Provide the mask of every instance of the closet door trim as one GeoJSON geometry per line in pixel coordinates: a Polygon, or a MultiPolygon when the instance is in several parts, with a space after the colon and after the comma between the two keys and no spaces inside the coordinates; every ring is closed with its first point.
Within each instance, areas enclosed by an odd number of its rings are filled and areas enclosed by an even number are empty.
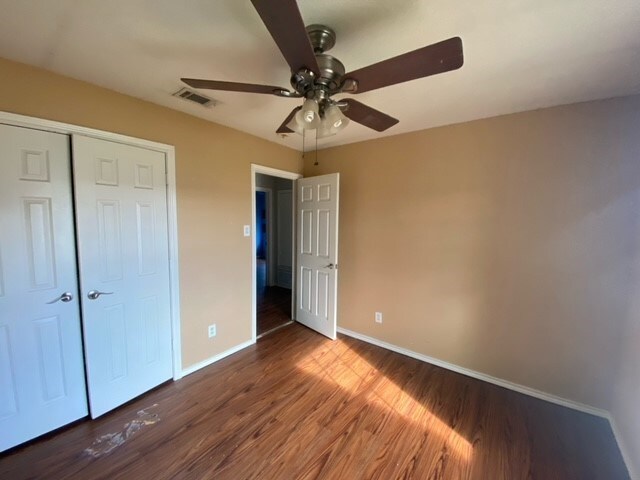
{"type": "Polygon", "coordinates": [[[169,237],[170,303],[172,327],[173,380],[179,380],[182,376],[179,288],[178,242],[177,219],[176,186],[175,157],[175,146],[85,127],[54,121],[0,111],[0,124],[4,124],[70,135],[77,134],[139,147],[164,153],[166,161],[167,173],[167,216],[169,237]]]}

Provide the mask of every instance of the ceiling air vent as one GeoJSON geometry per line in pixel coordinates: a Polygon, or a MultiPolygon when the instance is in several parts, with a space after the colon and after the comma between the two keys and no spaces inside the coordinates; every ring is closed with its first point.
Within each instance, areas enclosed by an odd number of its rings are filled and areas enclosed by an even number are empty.
{"type": "Polygon", "coordinates": [[[182,88],[172,95],[198,104],[207,107],[211,107],[215,106],[217,102],[210,98],[195,92],[187,88],[182,88]]]}

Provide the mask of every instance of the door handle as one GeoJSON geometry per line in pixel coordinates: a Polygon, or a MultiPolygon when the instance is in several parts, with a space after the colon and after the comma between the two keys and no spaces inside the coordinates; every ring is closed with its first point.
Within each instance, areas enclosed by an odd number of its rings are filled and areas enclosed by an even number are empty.
{"type": "Polygon", "coordinates": [[[95,300],[99,298],[102,295],[110,295],[114,293],[112,292],[103,292],[95,290],[92,290],[87,293],[87,297],[91,300],[95,300]]]}
{"type": "Polygon", "coordinates": [[[331,263],[327,265],[323,268],[333,269],[336,268],[337,270],[338,265],[336,264],[331,263]]]}
{"type": "Polygon", "coordinates": [[[48,304],[53,304],[59,301],[66,302],[64,303],[69,302],[73,299],[73,295],[69,292],[65,292],[52,301],[46,302],[48,304]]]}

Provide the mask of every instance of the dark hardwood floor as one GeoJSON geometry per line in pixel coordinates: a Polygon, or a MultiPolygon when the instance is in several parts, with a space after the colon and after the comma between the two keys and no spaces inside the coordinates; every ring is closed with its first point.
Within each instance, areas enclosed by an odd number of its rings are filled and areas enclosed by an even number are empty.
{"type": "Polygon", "coordinates": [[[257,259],[257,335],[262,335],[286,324],[291,321],[291,290],[276,286],[266,286],[266,266],[264,260],[257,259]]]}
{"type": "Polygon", "coordinates": [[[273,330],[291,321],[291,290],[276,286],[265,287],[263,295],[258,295],[257,316],[257,334],[260,335],[273,330]]]}
{"type": "Polygon", "coordinates": [[[457,374],[344,336],[333,342],[295,323],[260,339],[257,344],[174,383],[169,383],[95,421],[83,421],[51,437],[0,457],[0,478],[15,480],[30,478],[127,479],[338,479],[345,480],[368,479],[543,479],[629,479],[607,420],[560,407],[457,374]],[[153,412],[153,421],[143,425],[110,453],[94,456],[85,451],[100,436],[129,429],[134,420],[146,418],[153,412]]]}

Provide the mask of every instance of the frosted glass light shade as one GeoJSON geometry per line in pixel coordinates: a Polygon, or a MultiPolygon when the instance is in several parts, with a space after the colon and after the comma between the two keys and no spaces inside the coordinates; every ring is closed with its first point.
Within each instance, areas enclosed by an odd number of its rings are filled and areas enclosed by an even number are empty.
{"type": "Polygon", "coordinates": [[[288,128],[301,135],[302,135],[304,130],[316,130],[316,138],[322,138],[334,135],[343,129],[348,125],[349,120],[342,112],[339,107],[332,105],[325,109],[323,118],[319,118],[318,105],[314,100],[307,99],[301,108],[287,125],[288,128]]]}
{"type": "Polygon", "coordinates": [[[332,105],[325,110],[324,117],[318,130],[318,138],[334,135],[343,129],[349,124],[349,120],[336,105],[332,105]]]}
{"type": "Polygon", "coordinates": [[[320,125],[320,121],[319,108],[318,104],[315,100],[311,99],[306,99],[302,107],[302,109],[297,112],[294,118],[301,128],[307,130],[311,130],[315,129],[320,125]]]}

